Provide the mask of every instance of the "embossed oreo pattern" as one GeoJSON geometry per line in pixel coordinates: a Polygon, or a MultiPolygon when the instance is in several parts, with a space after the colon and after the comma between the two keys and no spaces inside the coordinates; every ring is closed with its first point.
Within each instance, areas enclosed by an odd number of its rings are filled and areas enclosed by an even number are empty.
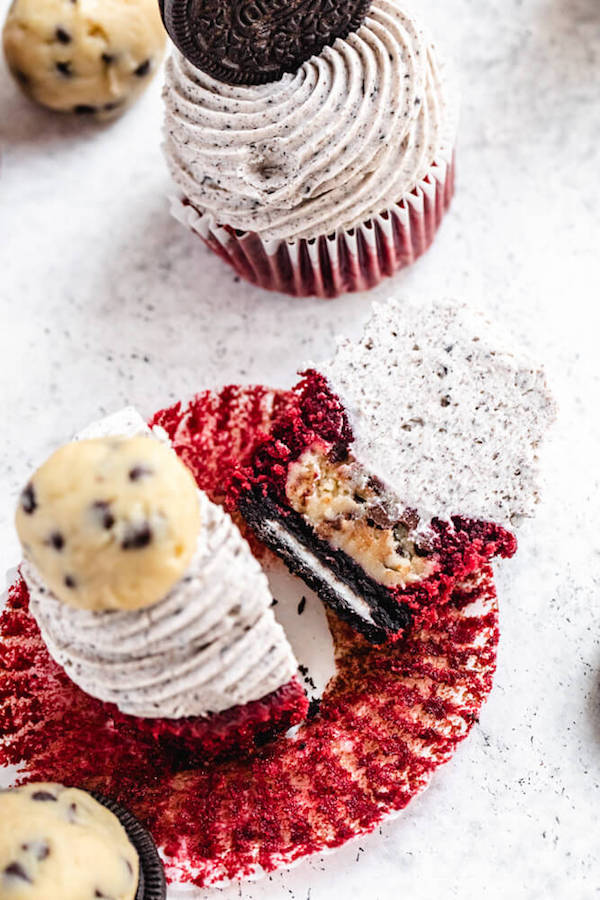
{"type": "Polygon", "coordinates": [[[328,45],[358,29],[368,12],[370,0],[251,0],[159,0],[165,25],[173,41],[193,65],[221,81],[233,84],[261,84],[278,80],[283,74],[296,71],[304,62],[328,45]]]}

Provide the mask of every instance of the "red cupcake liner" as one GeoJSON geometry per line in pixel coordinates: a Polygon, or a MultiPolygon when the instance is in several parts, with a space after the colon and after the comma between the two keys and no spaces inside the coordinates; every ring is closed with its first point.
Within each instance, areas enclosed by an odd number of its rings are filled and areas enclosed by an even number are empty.
{"type": "MultiPolygon", "coordinates": [[[[18,765],[20,781],[56,781],[98,791],[129,808],[150,831],[165,860],[168,880],[204,886],[257,875],[332,849],[374,829],[385,818],[399,813],[429,782],[436,768],[447,762],[474,725],[492,685],[499,634],[497,600],[489,566],[455,589],[453,598],[435,623],[411,633],[404,641],[375,648],[332,615],[329,620],[338,666],[318,705],[292,735],[284,734],[255,754],[198,765],[184,763],[134,724],[118,726],[103,704],[83,693],[51,658],[28,607],[27,589],[21,579],[10,588],[6,610],[0,614],[0,767],[18,765]]],[[[156,414],[152,423],[162,425],[204,489],[222,498],[222,468],[247,460],[270,417],[291,402],[291,395],[262,388],[231,387],[197,396],[185,409],[180,404],[156,414]]]]}
{"type": "Polygon", "coordinates": [[[172,214],[201,238],[208,247],[233,267],[242,278],[263,288],[298,296],[336,297],[343,293],[360,291],[371,288],[413,262],[429,248],[454,195],[455,181],[455,161],[453,156],[450,161],[437,161],[426,176],[399,202],[358,226],[328,236],[290,241],[265,241],[255,232],[245,232],[216,224],[211,215],[202,214],[183,194],[172,198],[172,214]]]}

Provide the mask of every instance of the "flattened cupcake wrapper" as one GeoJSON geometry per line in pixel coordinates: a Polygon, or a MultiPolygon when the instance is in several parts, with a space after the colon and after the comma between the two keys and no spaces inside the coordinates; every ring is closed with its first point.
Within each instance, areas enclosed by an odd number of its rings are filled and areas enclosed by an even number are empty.
{"type": "Polygon", "coordinates": [[[113,800],[95,791],[90,791],[90,795],[116,816],[125,830],[129,839],[136,850],[139,858],[139,881],[135,900],[166,900],[166,880],[163,866],[153,839],[149,833],[132,813],[113,800]]]}
{"type": "MultiPolygon", "coordinates": [[[[0,776],[11,782],[18,776],[29,781],[53,781],[98,789],[106,795],[135,796],[135,812],[152,823],[152,834],[162,850],[166,869],[176,897],[199,896],[197,889],[239,878],[255,878],[314,854],[323,854],[375,829],[386,819],[396,816],[427,786],[436,769],[449,760],[473,727],[492,687],[499,633],[497,601],[491,569],[487,567],[459,588],[437,622],[393,644],[375,648],[332,615],[329,620],[337,671],[327,678],[319,700],[293,735],[283,735],[259,753],[190,766],[136,729],[121,730],[100,702],[84,694],[51,659],[29,611],[26,586],[18,577],[11,586],[0,626],[0,776]]],[[[202,489],[223,499],[224,472],[247,463],[273,418],[285,413],[296,402],[289,392],[273,391],[265,386],[233,386],[197,395],[188,406],[176,404],[155,414],[151,423],[165,429],[202,489]]]]}
{"type": "Polygon", "coordinates": [[[229,226],[219,226],[211,215],[200,213],[182,193],[171,198],[171,210],[174,217],[200,236],[206,245],[232,266],[241,277],[261,287],[297,296],[335,297],[345,293],[368,289],[412,263],[429,248],[454,195],[455,163],[454,156],[448,161],[441,160],[433,164],[427,175],[400,201],[371,219],[354,228],[311,239],[264,241],[258,233],[237,231],[229,226]]]}

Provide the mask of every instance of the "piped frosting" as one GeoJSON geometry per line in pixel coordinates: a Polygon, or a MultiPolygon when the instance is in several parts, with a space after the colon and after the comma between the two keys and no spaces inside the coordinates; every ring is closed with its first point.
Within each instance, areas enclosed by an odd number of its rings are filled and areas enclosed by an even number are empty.
{"type": "MultiPolygon", "coordinates": [[[[202,526],[194,556],[184,576],[162,600],[147,609],[134,611],[94,612],[70,608],[52,594],[28,560],[21,565],[30,594],[30,605],[51,656],[64,668],[72,680],[93,697],[115,704],[124,713],[145,718],[176,718],[206,715],[262,698],[290,680],[298,668],[283,629],[274,618],[267,579],[231,518],[199,491],[202,526]]],[[[124,413],[85,431],[85,437],[112,434],[148,433],[147,425],[133,410],[124,413]]]]}

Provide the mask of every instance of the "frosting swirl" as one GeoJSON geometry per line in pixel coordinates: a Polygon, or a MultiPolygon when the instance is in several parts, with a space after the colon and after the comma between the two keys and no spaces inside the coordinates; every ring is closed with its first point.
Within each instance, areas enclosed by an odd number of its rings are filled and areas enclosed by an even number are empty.
{"type": "Polygon", "coordinates": [[[221,83],[195,68],[176,52],[168,63],[164,96],[166,108],[166,155],[174,181],[199,212],[212,216],[216,225],[228,225],[239,230],[259,232],[264,240],[309,238],[350,228],[396,204],[427,174],[433,163],[451,159],[456,129],[456,105],[446,86],[433,44],[412,17],[391,0],[374,0],[365,23],[356,31],[310,59],[296,72],[263,86],[235,86],[221,83]]]}
{"type": "Polygon", "coordinates": [[[186,573],[165,598],[150,608],[131,612],[95,612],[67,607],[44,586],[31,562],[21,564],[30,593],[30,606],[51,655],[83,691],[105,702],[115,703],[123,713],[146,718],[202,716],[261,698],[287,682],[296,673],[296,662],[284,633],[271,611],[271,596],[266,578],[234,523],[225,512],[200,492],[202,527],[195,555],[186,573]]]}

